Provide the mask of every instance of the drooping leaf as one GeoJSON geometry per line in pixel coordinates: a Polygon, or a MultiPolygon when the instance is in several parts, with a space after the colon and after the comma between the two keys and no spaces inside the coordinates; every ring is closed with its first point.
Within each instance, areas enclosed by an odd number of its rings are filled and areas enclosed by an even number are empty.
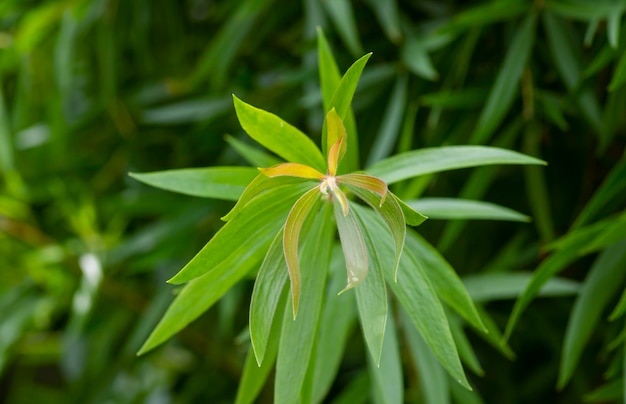
{"type": "Polygon", "coordinates": [[[236,220],[232,220],[226,223],[188,264],[168,282],[173,283],[184,283],[200,276],[227,262],[236,265],[239,254],[246,254],[246,250],[251,248],[256,243],[262,243],[266,250],[271,241],[258,237],[256,233],[262,233],[268,230],[273,236],[279,229],[284,220],[289,208],[295,199],[303,190],[302,184],[277,186],[270,191],[262,194],[252,200],[242,208],[236,220]]]}
{"type": "Polygon", "coordinates": [[[146,184],[159,188],[188,195],[210,198],[229,200],[237,200],[241,195],[248,184],[253,180],[256,175],[256,169],[245,167],[210,167],[206,168],[198,168],[170,170],[146,173],[129,173],[130,176],[146,184]]]}
{"type": "Polygon", "coordinates": [[[562,352],[559,375],[557,386],[560,390],[568,383],[578,365],[579,360],[583,350],[596,326],[606,306],[615,293],[624,287],[624,280],[626,280],[626,241],[622,241],[609,247],[601,253],[595,261],[586,278],[572,310],[566,331],[562,352]]]}
{"type": "Polygon", "coordinates": [[[281,229],[275,237],[267,252],[257,276],[251,298],[249,314],[249,324],[252,349],[259,367],[262,365],[274,318],[288,275],[288,271],[283,252],[283,232],[281,229]]]}
{"type": "Polygon", "coordinates": [[[517,164],[546,165],[542,160],[512,151],[494,147],[480,146],[446,146],[435,148],[427,148],[398,154],[383,160],[368,168],[368,173],[381,179],[389,184],[395,183],[409,178],[432,173],[463,168],[499,164],[517,164]]]}
{"type": "Polygon", "coordinates": [[[233,95],[234,104],[237,116],[242,127],[250,137],[271,151],[288,161],[308,165],[320,171],[325,170],[325,161],[320,151],[311,139],[295,127],[273,114],[245,103],[233,95]]]}
{"type": "Polygon", "coordinates": [[[378,206],[382,206],[385,201],[388,191],[387,184],[383,181],[375,177],[364,174],[355,174],[346,174],[339,177],[338,182],[352,186],[351,188],[355,187],[365,189],[377,194],[380,198],[378,206]]]}
{"type": "Polygon", "coordinates": [[[398,340],[395,322],[393,316],[389,316],[384,336],[381,360],[379,365],[375,364],[372,359],[368,356],[368,369],[372,382],[373,402],[386,404],[403,403],[403,377],[398,340]]]}
{"type": "Polygon", "coordinates": [[[316,201],[319,199],[319,189],[316,187],[308,191],[297,200],[290,211],[284,226],[283,241],[284,256],[287,264],[290,281],[293,307],[293,316],[295,320],[297,314],[301,288],[300,283],[301,279],[300,268],[298,253],[300,233],[304,222],[316,201]]]}
{"type": "MultiPolygon", "coordinates": [[[[329,204],[322,204],[321,210],[314,212],[315,216],[308,231],[304,233],[304,243],[301,256],[302,281],[306,287],[302,289],[301,302],[298,318],[294,320],[287,307],[285,311],[277,361],[274,395],[274,401],[278,403],[291,403],[298,402],[306,373],[308,368],[320,318],[323,298],[333,239],[333,228],[329,204]]],[[[292,307],[293,303],[288,301],[287,305],[292,307]]]]}
{"type": "Polygon", "coordinates": [[[447,220],[462,219],[505,220],[523,222],[530,221],[529,217],[513,210],[493,203],[455,198],[436,198],[422,198],[418,200],[407,201],[407,204],[414,209],[423,213],[432,219],[442,219],[447,220]]]}
{"type": "Polygon", "coordinates": [[[368,255],[364,240],[358,223],[353,213],[349,211],[344,215],[342,205],[335,198],[335,216],[342,248],[345,259],[347,274],[347,284],[340,294],[354,287],[364,281],[368,273],[368,255]]]}
{"type": "Polygon", "coordinates": [[[406,224],[412,226],[418,226],[428,219],[428,217],[417,211],[403,201],[394,194],[390,192],[391,196],[397,201],[401,208],[405,218],[406,224]]]}

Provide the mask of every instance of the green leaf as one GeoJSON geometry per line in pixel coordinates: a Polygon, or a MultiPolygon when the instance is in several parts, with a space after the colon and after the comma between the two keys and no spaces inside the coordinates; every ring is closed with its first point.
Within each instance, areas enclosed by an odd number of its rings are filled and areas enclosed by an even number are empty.
{"type": "Polygon", "coordinates": [[[361,283],[366,279],[368,272],[368,258],[367,249],[358,223],[353,212],[349,211],[345,215],[338,198],[334,198],[334,209],[337,227],[345,260],[347,275],[347,286],[339,293],[341,294],[361,283]]]}
{"type": "Polygon", "coordinates": [[[494,147],[480,146],[446,146],[435,148],[427,148],[401,153],[378,162],[367,170],[369,174],[380,178],[389,184],[398,182],[412,177],[444,171],[463,168],[499,164],[519,164],[546,165],[542,160],[512,151],[494,147]]]}
{"type": "Polygon", "coordinates": [[[564,388],[576,369],[583,350],[590,338],[598,323],[603,312],[613,295],[623,288],[626,277],[626,241],[622,241],[609,247],[598,256],[586,277],[578,297],[571,312],[562,349],[561,362],[557,387],[560,389],[564,388]]]}
{"type": "Polygon", "coordinates": [[[210,167],[206,168],[195,168],[170,170],[146,173],[129,173],[130,176],[146,184],[159,188],[188,195],[210,198],[229,200],[236,200],[240,197],[248,183],[252,181],[258,172],[256,169],[244,167],[210,167]]]}
{"type": "Polygon", "coordinates": [[[349,189],[353,192],[360,198],[367,202],[380,216],[385,221],[393,237],[395,248],[394,273],[394,279],[397,279],[397,273],[400,260],[405,243],[406,231],[406,222],[401,208],[394,197],[386,198],[382,204],[380,196],[366,189],[349,185],[349,189]]]}
{"type": "Polygon", "coordinates": [[[346,46],[352,54],[354,56],[362,53],[362,46],[359,37],[351,2],[348,0],[333,0],[331,1],[323,1],[325,8],[335,25],[338,32],[346,46]]]}
{"type": "Polygon", "coordinates": [[[423,94],[419,98],[420,103],[425,106],[438,107],[445,109],[460,109],[473,108],[481,105],[483,101],[487,98],[488,92],[486,88],[465,88],[453,92],[449,91],[442,91],[434,93],[423,94]]]}
{"type": "Polygon", "coordinates": [[[477,329],[486,332],[486,329],[474,305],[472,300],[463,283],[449,263],[440,255],[436,249],[414,231],[408,230],[405,251],[409,251],[413,254],[415,263],[425,272],[437,294],[442,300],[477,329]]]}
{"type": "Polygon", "coordinates": [[[219,97],[221,98],[187,100],[154,108],[143,110],[141,114],[141,122],[145,124],[154,125],[178,125],[196,122],[206,122],[211,120],[230,111],[230,102],[228,97],[219,97]]]}
{"type": "Polygon", "coordinates": [[[239,155],[243,157],[250,164],[257,167],[268,167],[282,163],[283,161],[264,151],[258,148],[248,144],[228,134],[225,139],[229,145],[235,149],[239,155]]]}
{"type": "MultiPolygon", "coordinates": [[[[418,330],[437,358],[454,379],[467,388],[471,389],[464,374],[456,348],[452,337],[444,310],[429,279],[424,272],[411,248],[407,247],[402,256],[397,284],[395,280],[393,271],[389,265],[385,273],[385,279],[418,330]]],[[[390,242],[390,233],[379,217],[372,212],[358,206],[352,206],[356,209],[366,225],[364,230],[376,244],[367,248],[376,248],[379,253],[383,262],[391,262],[393,255],[393,247],[390,242]]],[[[414,232],[408,231],[409,236],[414,232]]],[[[412,238],[407,237],[407,242],[412,238]]]]}
{"type": "Polygon", "coordinates": [[[320,151],[311,139],[299,130],[275,115],[261,109],[249,105],[233,95],[233,98],[237,116],[242,127],[250,137],[271,151],[288,161],[308,165],[315,168],[319,171],[325,171],[326,163],[320,151]]]}
{"type": "Polygon", "coordinates": [[[608,87],[609,91],[615,91],[623,85],[626,81],[626,53],[623,53],[620,58],[610,83],[608,87]]]}
{"type": "Polygon", "coordinates": [[[519,86],[519,81],[531,51],[535,36],[536,20],[536,13],[530,13],[519,28],[509,47],[503,64],[497,76],[484,108],[480,116],[476,127],[470,139],[470,143],[477,144],[486,143],[502,121],[511,106],[519,86]]]}
{"type": "MultiPolygon", "coordinates": [[[[355,289],[357,300],[358,312],[363,334],[373,362],[377,367],[380,366],[381,357],[383,346],[388,309],[387,291],[384,279],[383,270],[384,264],[381,260],[376,248],[372,248],[376,245],[368,232],[364,232],[363,235],[367,245],[372,265],[372,269],[364,282],[355,289]]],[[[361,228],[366,228],[363,220],[355,210],[355,215],[359,221],[361,228]]]]}
{"type": "Polygon", "coordinates": [[[5,172],[14,168],[14,164],[13,145],[11,139],[10,127],[4,99],[4,93],[2,83],[0,80],[0,172],[5,172]]]}
{"type": "Polygon", "coordinates": [[[295,319],[297,314],[301,288],[301,280],[300,267],[298,255],[299,240],[302,227],[315,202],[319,200],[320,193],[318,187],[314,187],[308,191],[297,200],[290,211],[284,226],[283,241],[284,256],[287,264],[290,281],[293,309],[293,318],[295,319]]]}
{"type": "Polygon", "coordinates": [[[250,336],[253,350],[259,367],[262,365],[275,313],[285,285],[288,275],[288,271],[283,252],[283,232],[281,228],[269,248],[259,271],[255,282],[250,304],[249,319],[250,336]]]}
{"type": "Polygon", "coordinates": [[[513,210],[493,203],[456,198],[422,198],[418,200],[407,201],[407,204],[414,209],[422,212],[432,219],[442,219],[446,220],[463,219],[502,220],[525,222],[530,221],[529,217],[513,210]]]}
{"type": "MultiPolygon", "coordinates": [[[[327,139],[326,143],[329,157],[329,172],[333,172],[330,166],[331,164],[330,151],[337,141],[338,142],[341,138],[342,142],[335,160],[337,166],[345,154],[347,142],[346,137],[346,130],[342,121],[333,106],[326,115],[327,135],[327,139]]],[[[335,174],[336,172],[336,166],[335,168],[335,174]]]]}
{"type": "Polygon", "coordinates": [[[626,312],[626,288],[623,292],[619,302],[612,313],[611,314],[609,318],[612,321],[616,320],[619,317],[625,314],[626,312]]]}
{"type": "Polygon", "coordinates": [[[226,262],[236,265],[240,256],[245,256],[247,250],[251,248],[257,243],[262,244],[266,251],[272,239],[263,239],[257,236],[258,232],[271,234],[271,238],[278,232],[291,205],[297,196],[302,193],[302,184],[295,184],[276,187],[269,191],[258,196],[245,205],[235,220],[228,221],[185,267],[168,282],[173,283],[184,283],[200,276],[210,271],[226,262]]]}
{"type": "MultiPolygon", "coordinates": [[[[317,30],[318,50],[319,66],[320,84],[322,95],[324,110],[328,111],[332,108],[331,103],[333,96],[341,79],[340,73],[330,48],[321,28],[319,26],[317,30]]],[[[321,142],[325,146],[328,142],[321,142]]]]}
{"type": "MultiPolygon", "coordinates": [[[[338,295],[345,285],[345,278],[344,259],[339,245],[334,246],[330,268],[330,279],[322,314],[316,346],[316,357],[314,362],[312,398],[312,402],[317,403],[322,402],[332,386],[337,375],[346,346],[356,321],[356,313],[354,295],[350,293],[338,295]]],[[[360,287],[355,290],[358,293],[360,287]]],[[[303,398],[303,402],[308,401],[303,398]]]]}
{"type": "Polygon", "coordinates": [[[433,64],[429,54],[428,53],[428,48],[424,42],[423,37],[413,36],[415,37],[409,37],[404,45],[401,49],[401,56],[402,60],[412,74],[427,80],[435,81],[439,78],[439,74],[433,64]]]}
{"type": "Polygon", "coordinates": [[[417,369],[421,387],[423,391],[423,402],[427,404],[444,404],[450,402],[448,380],[445,371],[421,336],[414,327],[411,327],[411,320],[403,309],[402,312],[402,318],[405,325],[403,328],[413,361],[417,369]]]}
{"type": "Polygon", "coordinates": [[[529,3],[522,1],[500,0],[480,4],[458,13],[456,13],[450,21],[443,25],[438,29],[442,32],[454,31],[463,33],[468,29],[474,27],[481,27],[485,25],[509,20],[527,14],[529,10],[529,3]]]}
{"type": "MultiPolygon", "coordinates": [[[[323,297],[333,238],[332,233],[333,228],[330,216],[330,205],[322,204],[321,210],[314,212],[316,218],[310,221],[311,227],[305,235],[305,241],[302,251],[302,283],[307,286],[302,289],[301,299],[303,303],[300,308],[298,318],[294,321],[287,308],[285,311],[277,361],[274,401],[278,403],[294,403],[299,401],[300,392],[305,378],[317,332],[323,297]]],[[[293,305],[288,300],[287,305],[293,305]]]]}
{"type": "Polygon", "coordinates": [[[393,317],[389,315],[385,331],[381,361],[379,366],[374,363],[368,356],[368,366],[370,377],[372,381],[373,402],[377,403],[392,404],[403,402],[403,378],[401,361],[395,322],[393,317]]]}
{"type": "MultiPolygon", "coordinates": [[[[462,361],[471,371],[480,376],[484,376],[484,371],[464,330],[463,329],[461,319],[457,316],[448,316],[451,331],[461,359],[462,361]]],[[[486,335],[489,333],[487,332],[480,334],[486,335]]]]}
{"type": "MultiPolygon", "coordinates": [[[[368,53],[360,58],[352,64],[341,79],[332,98],[330,105],[330,108],[335,108],[339,117],[343,120],[345,120],[350,107],[355,90],[364,68],[372,53],[368,53]]],[[[351,143],[351,139],[349,137],[349,147],[355,147],[355,144],[351,143]]]]}
{"type": "MultiPolygon", "coordinates": [[[[531,281],[533,274],[529,272],[511,272],[509,273],[488,273],[466,276],[463,278],[463,282],[469,294],[474,302],[487,302],[495,300],[510,299],[514,299],[520,296],[531,281]]],[[[538,296],[547,297],[569,296],[577,294],[580,288],[580,283],[575,281],[564,278],[552,278],[543,285],[538,292],[538,296]]]]}
{"type": "Polygon", "coordinates": [[[373,11],[388,38],[395,44],[399,43],[402,38],[402,34],[401,30],[398,5],[396,0],[376,1],[378,0],[366,0],[367,4],[371,7],[373,11]]]}
{"type": "Polygon", "coordinates": [[[397,201],[401,208],[403,212],[405,219],[407,225],[414,226],[418,226],[428,219],[428,217],[419,212],[415,210],[395,195],[390,192],[388,193],[397,201]]]}

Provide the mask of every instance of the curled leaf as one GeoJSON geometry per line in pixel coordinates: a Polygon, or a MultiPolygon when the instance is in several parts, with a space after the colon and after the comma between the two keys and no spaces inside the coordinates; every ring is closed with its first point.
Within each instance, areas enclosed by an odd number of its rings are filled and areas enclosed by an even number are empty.
{"type": "MultiPolygon", "coordinates": [[[[337,151],[337,159],[334,161],[338,164],[345,154],[347,145],[346,138],[346,129],[341,119],[333,107],[326,115],[327,135],[327,150],[329,150],[329,158],[331,154],[330,151],[338,142],[340,145],[337,151]]],[[[330,157],[329,159],[329,170],[330,168],[330,157]]],[[[331,175],[335,175],[332,172],[331,175]]]]}
{"type": "Polygon", "coordinates": [[[342,207],[339,201],[335,200],[335,214],[340,240],[346,263],[347,275],[347,286],[338,294],[341,294],[359,284],[366,278],[368,271],[368,254],[363,236],[361,232],[357,221],[353,213],[343,214],[338,207],[342,207]]]}
{"type": "Polygon", "coordinates": [[[349,212],[349,207],[348,200],[346,196],[340,188],[336,187],[333,190],[333,194],[335,198],[341,207],[343,215],[343,216],[347,216],[349,212]]]}
{"type": "Polygon", "coordinates": [[[366,189],[370,191],[374,192],[380,196],[380,200],[379,207],[385,202],[388,190],[387,184],[379,178],[372,176],[364,174],[346,174],[338,177],[338,182],[343,183],[366,189]]]}

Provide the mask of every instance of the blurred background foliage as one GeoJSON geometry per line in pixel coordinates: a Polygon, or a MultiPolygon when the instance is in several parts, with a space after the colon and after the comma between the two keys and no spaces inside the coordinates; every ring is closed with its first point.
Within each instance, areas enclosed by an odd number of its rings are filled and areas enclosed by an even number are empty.
{"type": "MultiPolygon", "coordinates": [[[[0,401],[12,403],[53,402],[233,402],[248,346],[246,324],[252,277],[231,290],[217,305],[163,347],[138,359],[135,354],[177,291],[166,283],[218,229],[230,203],[173,194],[150,188],[128,178],[127,172],[246,163],[235,151],[248,145],[232,110],[231,93],[274,112],[318,139],[323,119],[317,69],[316,26],[323,28],[342,70],[365,52],[374,51],[353,102],[363,163],[372,163],[398,151],[452,144],[485,144],[514,149],[548,160],[549,167],[488,167],[430,176],[400,184],[394,190],[401,198],[458,197],[495,202],[532,216],[532,223],[430,220],[418,230],[439,249],[466,281],[467,287],[499,329],[504,329],[515,303],[536,268],[535,286],[557,275],[521,317],[510,338],[510,350],[494,348],[474,333],[456,332],[475,348],[475,360],[461,353],[476,391],[469,394],[452,383],[441,391],[427,375],[428,364],[412,365],[410,348],[402,345],[406,402],[566,403],[623,401],[626,329],[624,324],[626,261],[626,158],[626,52],[623,0],[504,0],[486,1],[384,0],[220,1],[202,0],[2,0],[0,8],[0,401]]],[[[358,329],[353,333],[328,401],[368,402],[365,353],[358,329]]],[[[271,385],[261,392],[260,402],[271,401],[271,385]]]]}

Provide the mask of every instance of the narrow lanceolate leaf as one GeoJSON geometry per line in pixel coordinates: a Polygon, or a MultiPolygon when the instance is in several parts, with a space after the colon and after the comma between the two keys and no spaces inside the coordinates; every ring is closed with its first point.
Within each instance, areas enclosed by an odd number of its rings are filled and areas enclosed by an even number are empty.
{"type": "Polygon", "coordinates": [[[252,294],[250,306],[249,323],[251,342],[258,367],[262,365],[275,313],[288,276],[288,272],[284,256],[282,243],[283,237],[282,229],[275,237],[265,257],[257,276],[252,294]]]}
{"type": "MultiPolygon", "coordinates": [[[[341,79],[340,73],[330,48],[321,28],[318,26],[317,30],[319,67],[320,85],[322,92],[323,106],[326,111],[330,110],[332,98],[341,79]]],[[[327,142],[323,142],[323,145],[326,146],[327,142]]]]}
{"type": "MultiPolygon", "coordinates": [[[[363,231],[363,235],[371,260],[371,270],[366,280],[355,289],[359,313],[359,317],[364,337],[373,361],[376,366],[380,366],[383,343],[387,318],[388,306],[387,292],[383,272],[384,264],[379,255],[376,249],[376,245],[369,233],[363,231]]],[[[366,226],[359,215],[357,211],[353,211],[362,229],[366,226]]]]}
{"type": "Polygon", "coordinates": [[[328,155],[328,175],[333,177],[336,176],[337,171],[340,160],[340,156],[342,147],[345,142],[345,138],[339,138],[332,146],[329,150],[328,155]]]}
{"type": "Polygon", "coordinates": [[[250,105],[242,101],[233,95],[234,104],[237,116],[242,127],[250,137],[268,149],[286,160],[311,166],[319,170],[323,170],[325,166],[325,161],[320,151],[311,139],[295,127],[286,122],[276,115],[250,105]]]}
{"type": "Polygon", "coordinates": [[[585,280],[582,288],[572,310],[566,332],[563,346],[559,376],[557,386],[562,389],[570,379],[578,365],[581,354],[597,324],[603,312],[613,295],[623,288],[623,284],[626,277],[626,241],[622,241],[609,247],[599,255],[585,280]]]}
{"type": "Polygon", "coordinates": [[[390,192],[391,196],[397,201],[401,208],[405,217],[406,224],[412,226],[418,226],[428,219],[428,217],[421,213],[415,210],[410,206],[395,195],[390,192]]]}
{"type": "Polygon", "coordinates": [[[385,329],[385,335],[383,343],[383,350],[384,354],[382,355],[380,365],[377,367],[372,360],[368,360],[368,368],[372,381],[370,402],[385,404],[404,403],[404,396],[402,364],[395,323],[393,316],[389,316],[387,325],[385,329]]]}
{"type": "MultiPolygon", "coordinates": [[[[370,52],[353,63],[343,76],[339,83],[331,101],[330,106],[335,108],[339,117],[344,121],[349,108],[359,80],[366,63],[371,56],[370,52]]],[[[354,147],[352,143],[350,147],[354,147]]]]}
{"type": "Polygon", "coordinates": [[[316,187],[309,190],[297,200],[290,211],[284,226],[283,243],[284,254],[288,269],[290,279],[293,309],[293,317],[296,318],[300,294],[300,281],[301,277],[300,273],[298,257],[298,251],[300,231],[305,220],[314,204],[318,199],[320,190],[316,187]]]}
{"type": "Polygon", "coordinates": [[[531,50],[535,35],[536,17],[536,13],[529,13],[526,19],[519,28],[510,46],[502,66],[487,100],[487,102],[479,118],[477,126],[471,137],[470,142],[476,144],[484,143],[490,137],[501,122],[511,106],[516,92],[519,87],[519,80],[526,64],[531,50]]]}
{"type": "Polygon", "coordinates": [[[422,199],[411,201],[407,201],[407,204],[413,208],[422,212],[432,219],[439,219],[450,220],[459,219],[506,220],[511,221],[526,222],[531,221],[529,217],[511,209],[493,203],[456,198],[420,198],[422,199]]]}
{"type": "Polygon", "coordinates": [[[229,221],[238,215],[247,204],[255,198],[268,190],[281,186],[299,183],[303,180],[293,177],[277,177],[271,178],[260,172],[247,186],[235,205],[228,214],[221,218],[224,221],[229,221]]]}
{"type": "Polygon", "coordinates": [[[270,167],[281,163],[281,159],[280,159],[260,148],[246,143],[230,135],[226,135],[225,138],[226,142],[242,157],[251,165],[257,167],[270,167]]]}
{"type": "Polygon", "coordinates": [[[347,174],[339,177],[337,182],[357,187],[366,189],[380,195],[379,207],[385,202],[388,190],[387,184],[383,181],[375,177],[369,175],[363,174],[347,174]]]}
{"type": "Polygon", "coordinates": [[[401,208],[395,198],[389,198],[382,202],[380,196],[363,188],[356,186],[351,186],[348,188],[360,198],[367,202],[380,216],[384,220],[392,234],[395,246],[394,273],[394,280],[397,280],[397,272],[404,245],[406,233],[406,222],[401,208]]]}
{"type": "Polygon", "coordinates": [[[246,187],[255,177],[255,169],[246,167],[210,167],[204,168],[179,169],[145,173],[129,173],[130,176],[146,184],[159,188],[188,195],[210,198],[229,200],[237,200],[243,192],[246,187]]]}
{"type": "Polygon", "coordinates": [[[428,148],[398,154],[383,160],[368,168],[368,173],[381,179],[388,184],[394,183],[417,176],[456,169],[497,164],[513,164],[546,165],[545,161],[516,152],[500,148],[483,146],[446,146],[448,147],[428,148]]]}
{"type": "MultiPolygon", "coordinates": [[[[451,376],[467,389],[471,389],[465,376],[456,347],[453,340],[445,312],[430,281],[416,259],[416,255],[407,248],[401,260],[397,284],[394,280],[394,274],[390,266],[386,267],[385,278],[404,309],[434,354],[451,376]]],[[[359,206],[354,207],[366,225],[363,232],[368,232],[376,243],[376,247],[383,262],[390,262],[393,258],[393,247],[389,239],[389,232],[379,217],[372,212],[359,206]]]]}
{"type": "MultiPolygon", "coordinates": [[[[335,108],[331,108],[326,115],[327,137],[327,150],[331,150],[332,147],[342,139],[343,139],[338,150],[337,149],[336,165],[342,159],[345,154],[347,145],[346,138],[346,130],[342,120],[337,113],[335,108]]],[[[329,153],[329,167],[330,165],[330,151],[329,153]]]]}
{"type": "Polygon", "coordinates": [[[619,317],[625,314],[626,314],[626,288],[623,292],[619,302],[611,314],[609,318],[612,321],[616,320],[619,317]]]}
{"type": "Polygon", "coordinates": [[[284,163],[268,168],[259,168],[260,172],[269,177],[289,176],[308,179],[316,179],[320,180],[324,178],[324,174],[309,166],[297,163],[284,163]]]}
{"type": "Polygon", "coordinates": [[[272,229],[272,237],[278,232],[289,207],[302,191],[302,183],[277,187],[255,198],[246,205],[239,214],[238,219],[227,222],[184,268],[168,282],[173,283],[184,283],[200,276],[212,270],[225,262],[229,262],[233,265],[237,265],[237,256],[255,243],[262,242],[266,249],[272,240],[259,239],[257,233],[265,229],[272,229]]]}
{"type": "Polygon", "coordinates": [[[349,212],[344,216],[341,204],[335,200],[335,216],[341,244],[345,259],[347,272],[347,285],[340,293],[340,294],[354,287],[360,283],[366,278],[368,271],[368,256],[366,246],[357,221],[354,215],[349,212]]]}

